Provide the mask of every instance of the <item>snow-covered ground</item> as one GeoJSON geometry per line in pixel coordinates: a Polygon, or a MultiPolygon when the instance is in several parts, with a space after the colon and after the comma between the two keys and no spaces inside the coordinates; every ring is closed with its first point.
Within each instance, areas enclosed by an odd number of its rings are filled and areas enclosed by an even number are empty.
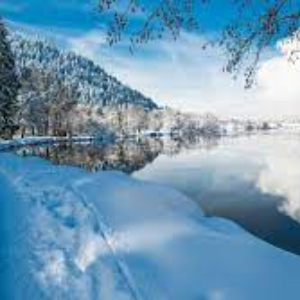
{"type": "Polygon", "coordinates": [[[31,137],[24,137],[26,138],[17,137],[11,140],[4,140],[0,139],[0,151],[10,150],[11,149],[26,146],[32,146],[44,144],[52,144],[70,141],[75,142],[89,142],[93,140],[94,138],[90,136],[75,136],[71,138],[65,137],[38,136],[35,136],[31,137]]]}
{"type": "Polygon", "coordinates": [[[214,218],[206,218],[199,207],[192,201],[174,190],[161,186],[135,180],[122,174],[111,172],[87,173],[83,170],[70,167],[54,166],[39,158],[23,158],[8,154],[0,154],[0,300],[80,299],[121,300],[219,300],[299,299],[300,258],[294,255],[275,248],[257,239],[230,222],[214,218]]]}

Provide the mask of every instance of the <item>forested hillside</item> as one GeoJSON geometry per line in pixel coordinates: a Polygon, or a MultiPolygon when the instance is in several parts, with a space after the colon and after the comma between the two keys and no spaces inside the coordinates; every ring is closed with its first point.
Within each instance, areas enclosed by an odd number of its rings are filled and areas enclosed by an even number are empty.
{"type": "Polygon", "coordinates": [[[18,108],[17,97],[19,84],[16,72],[14,57],[8,39],[8,33],[6,28],[0,16],[0,137],[3,138],[10,139],[13,135],[17,129],[16,122],[16,116],[18,108]]]}
{"type": "Polygon", "coordinates": [[[124,136],[140,134],[161,134],[196,135],[203,134],[216,135],[220,132],[217,118],[209,114],[201,115],[183,113],[170,108],[161,108],[152,100],[144,96],[139,92],[124,85],[115,78],[109,75],[99,66],[90,60],[70,52],[63,51],[45,41],[30,38],[13,32],[10,37],[11,47],[15,57],[17,70],[21,86],[18,97],[20,109],[18,115],[19,132],[23,136],[29,135],[50,136],[90,135],[102,137],[115,136],[124,136]]]}
{"type": "Polygon", "coordinates": [[[26,68],[34,68],[54,74],[67,86],[72,86],[73,93],[77,94],[78,99],[81,104],[91,104],[103,106],[117,106],[129,104],[133,104],[148,109],[157,108],[157,105],[150,99],[146,97],[139,92],[124,85],[115,78],[106,73],[102,68],[90,60],[70,52],[61,51],[55,46],[46,41],[39,40],[32,38],[28,38],[21,34],[12,33],[10,38],[13,52],[16,58],[19,71],[23,71],[26,68]]]}

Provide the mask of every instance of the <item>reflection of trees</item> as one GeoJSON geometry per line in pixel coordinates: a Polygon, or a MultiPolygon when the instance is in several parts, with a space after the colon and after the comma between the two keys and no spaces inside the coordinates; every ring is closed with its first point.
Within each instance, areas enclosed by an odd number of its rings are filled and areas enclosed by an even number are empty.
{"type": "Polygon", "coordinates": [[[210,137],[190,136],[186,136],[182,137],[174,137],[162,140],[164,141],[163,149],[163,153],[167,155],[175,155],[187,150],[199,149],[210,150],[218,146],[219,141],[219,137],[210,137]]]}
{"type": "Polygon", "coordinates": [[[163,139],[155,138],[144,138],[133,140],[129,139],[112,144],[104,144],[92,143],[88,144],[72,143],[64,143],[56,145],[46,146],[37,146],[20,149],[18,153],[24,156],[32,155],[42,157],[58,165],[69,165],[83,167],[90,171],[94,172],[100,170],[118,170],[129,174],[137,170],[144,168],[146,164],[150,163],[162,153],[168,155],[175,155],[188,149],[195,149],[199,148],[209,150],[218,144],[218,139],[193,137],[189,138],[172,138],[163,139]]]}
{"type": "Polygon", "coordinates": [[[90,171],[107,170],[117,170],[129,173],[142,168],[148,163],[153,161],[158,156],[162,149],[161,141],[149,139],[141,141],[127,141],[114,144],[101,144],[93,143],[89,144],[69,143],[65,143],[57,145],[34,147],[28,147],[20,150],[19,153],[24,156],[31,155],[42,157],[49,160],[54,163],[60,165],[69,165],[83,167],[90,171]]]}

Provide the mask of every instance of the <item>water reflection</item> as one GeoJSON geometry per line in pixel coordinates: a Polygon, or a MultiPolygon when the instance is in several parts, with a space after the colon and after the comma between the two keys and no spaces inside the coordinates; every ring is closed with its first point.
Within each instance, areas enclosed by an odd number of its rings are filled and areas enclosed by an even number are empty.
{"type": "Polygon", "coordinates": [[[218,216],[230,219],[234,221],[256,236],[278,247],[300,255],[300,140],[297,135],[277,134],[266,134],[243,137],[211,139],[205,138],[171,139],[148,138],[133,140],[127,140],[108,145],[98,144],[64,144],[48,147],[31,147],[18,150],[20,155],[37,155],[48,159],[56,164],[65,164],[83,167],[90,171],[107,170],[118,170],[130,174],[135,178],[157,182],[174,187],[187,195],[199,204],[207,216],[218,216]]]}
{"type": "Polygon", "coordinates": [[[169,138],[164,139],[154,138],[131,139],[119,141],[114,144],[96,143],[63,143],[52,145],[31,146],[22,148],[17,151],[18,154],[24,156],[39,156],[59,165],[67,165],[83,167],[89,171],[94,172],[102,170],[118,170],[130,174],[135,171],[142,169],[149,163],[153,162],[161,153],[170,156],[176,155],[184,151],[202,148],[208,150],[218,145],[217,139],[198,138],[181,139],[169,138]]]}
{"type": "Polygon", "coordinates": [[[300,138],[296,135],[282,135],[262,135],[234,138],[226,138],[219,140],[219,146],[206,151],[201,148],[190,151],[183,151],[174,157],[166,156],[160,156],[151,165],[133,174],[136,178],[150,180],[172,186],[180,190],[199,203],[207,216],[218,216],[231,219],[253,234],[270,243],[286,250],[300,255],[300,153],[300,138]]]}
{"type": "Polygon", "coordinates": [[[147,141],[140,142],[126,141],[128,142],[107,145],[94,143],[89,144],[75,143],[65,143],[51,146],[29,147],[24,148],[18,151],[18,154],[25,156],[39,156],[59,165],[67,165],[83,167],[89,171],[94,172],[101,170],[118,170],[127,173],[131,173],[144,167],[148,162],[152,162],[159,154],[161,148],[160,141],[151,141],[151,143],[147,141]]]}
{"type": "Polygon", "coordinates": [[[281,201],[279,201],[278,206],[279,210],[299,223],[300,223],[300,156],[299,149],[300,143],[298,137],[294,140],[290,140],[287,145],[286,141],[278,141],[275,148],[268,148],[265,154],[265,167],[261,172],[258,181],[258,186],[262,192],[280,197],[281,201]]]}

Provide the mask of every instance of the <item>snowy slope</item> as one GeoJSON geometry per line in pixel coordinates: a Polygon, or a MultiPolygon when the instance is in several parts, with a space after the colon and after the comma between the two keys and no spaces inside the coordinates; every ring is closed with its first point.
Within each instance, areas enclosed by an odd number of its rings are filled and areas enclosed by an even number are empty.
{"type": "Polygon", "coordinates": [[[0,229],[2,240],[0,246],[0,299],[6,300],[23,299],[72,299],[123,300],[131,299],[162,300],[227,299],[231,300],[276,299],[297,299],[299,293],[300,259],[294,255],[284,252],[253,237],[231,223],[223,220],[204,217],[200,209],[195,203],[173,190],[148,183],[137,181],[119,173],[101,173],[89,174],[82,170],[69,167],[58,167],[36,158],[21,158],[8,154],[0,154],[0,229]]]}
{"type": "Polygon", "coordinates": [[[12,50],[16,58],[16,65],[20,73],[28,68],[36,68],[54,74],[66,84],[64,85],[72,87],[74,97],[82,104],[88,104],[100,106],[118,106],[131,104],[151,110],[158,107],[151,99],[143,95],[139,92],[121,83],[114,77],[110,75],[103,69],[92,61],[88,59],[70,52],[62,51],[54,45],[42,40],[14,32],[11,32],[10,39],[12,50]]]}

